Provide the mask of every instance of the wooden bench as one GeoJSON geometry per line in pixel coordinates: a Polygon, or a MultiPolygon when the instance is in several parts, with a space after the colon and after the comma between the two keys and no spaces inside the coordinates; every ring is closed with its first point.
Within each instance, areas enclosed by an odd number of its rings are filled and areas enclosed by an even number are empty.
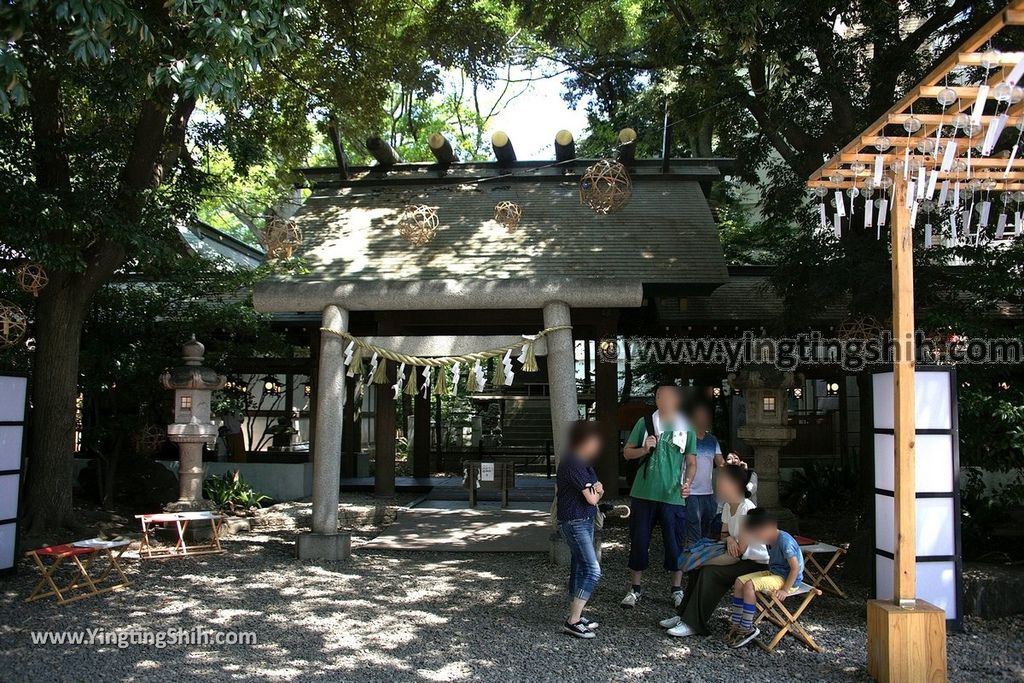
{"type": "Polygon", "coordinates": [[[223,552],[219,539],[219,529],[224,516],[210,511],[190,511],[188,512],[166,512],[136,515],[140,521],[142,529],[142,538],[140,548],[140,557],[147,559],[161,559],[169,557],[217,553],[223,552]],[[150,537],[154,525],[172,525],[176,528],[177,540],[174,547],[153,547],[150,537]],[[211,537],[209,542],[187,543],[185,536],[191,522],[209,522],[211,537]]]}
{"type": "Polygon", "coordinates": [[[797,639],[815,652],[821,652],[821,648],[807,631],[799,623],[800,618],[814,598],[823,594],[820,589],[801,581],[787,596],[786,600],[804,595],[796,610],[791,611],[775,595],[774,591],[756,593],[758,613],[754,621],[755,626],[766,620],[777,626],[778,630],[774,637],[767,643],[759,639],[754,642],[765,651],[772,652],[787,634],[797,639]]]}
{"type": "Polygon", "coordinates": [[[55,596],[57,603],[62,605],[129,586],[130,582],[123,572],[118,560],[131,543],[127,540],[108,540],[93,538],[66,544],[49,546],[30,551],[25,554],[32,558],[42,575],[25,602],[55,596]],[[74,568],[74,579],[60,586],[55,580],[59,569],[68,559],[74,568]],[[97,557],[104,557],[108,561],[102,572],[95,576],[89,574],[97,557]],[[101,585],[116,571],[116,576],[111,584],[105,586],[101,585]],[[75,590],[84,591],[72,597],[67,596],[75,590]],[[51,558],[48,565],[43,558],[51,558]],[[44,591],[47,586],[50,590],[44,591]]]}

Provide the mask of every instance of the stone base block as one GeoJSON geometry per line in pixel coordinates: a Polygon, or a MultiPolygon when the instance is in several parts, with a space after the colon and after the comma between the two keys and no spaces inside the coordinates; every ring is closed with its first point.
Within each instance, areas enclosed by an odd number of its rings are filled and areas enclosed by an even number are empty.
{"type": "Polygon", "coordinates": [[[296,547],[296,554],[299,559],[314,559],[335,561],[348,559],[351,555],[351,542],[350,535],[341,533],[335,534],[324,534],[312,532],[307,532],[298,536],[296,547]]]}
{"type": "Polygon", "coordinates": [[[944,610],[918,599],[916,606],[912,608],[903,608],[890,601],[870,600],[867,604],[868,640],[868,674],[881,683],[944,682],[948,680],[946,650],[946,619],[944,610]]]}

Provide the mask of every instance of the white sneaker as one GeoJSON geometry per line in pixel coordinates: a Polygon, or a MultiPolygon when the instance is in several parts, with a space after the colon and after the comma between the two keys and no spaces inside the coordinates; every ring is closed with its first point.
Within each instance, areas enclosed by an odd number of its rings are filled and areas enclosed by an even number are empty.
{"type": "Polygon", "coordinates": [[[674,627],[681,622],[681,618],[678,616],[674,616],[664,619],[659,622],[659,626],[665,629],[670,629],[674,627]]]}
{"type": "Polygon", "coordinates": [[[684,592],[680,590],[681,591],[674,591],[671,595],[674,607],[678,608],[681,604],[684,598],[684,592]]]}
{"type": "Polygon", "coordinates": [[[667,630],[667,632],[670,636],[677,637],[685,637],[695,635],[695,631],[684,622],[679,621],[679,623],[673,627],[667,630]]]}
{"type": "Polygon", "coordinates": [[[624,599],[620,602],[620,606],[624,608],[632,608],[636,606],[641,598],[641,594],[630,589],[624,599]]]}

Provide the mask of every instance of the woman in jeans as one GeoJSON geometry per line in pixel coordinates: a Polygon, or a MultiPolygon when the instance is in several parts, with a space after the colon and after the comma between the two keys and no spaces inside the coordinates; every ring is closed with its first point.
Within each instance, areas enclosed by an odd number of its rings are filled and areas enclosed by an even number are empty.
{"type": "Polygon", "coordinates": [[[582,612],[598,582],[601,572],[594,545],[594,520],[597,510],[597,505],[604,493],[604,489],[592,465],[602,451],[602,438],[595,422],[577,421],[570,426],[568,442],[569,451],[560,458],[556,477],[557,497],[556,501],[558,528],[571,553],[571,560],[568,593],[570,600],[569,612],[562,630],[578,638],[592,639],[598,624],[583,617],[582,612]]]}

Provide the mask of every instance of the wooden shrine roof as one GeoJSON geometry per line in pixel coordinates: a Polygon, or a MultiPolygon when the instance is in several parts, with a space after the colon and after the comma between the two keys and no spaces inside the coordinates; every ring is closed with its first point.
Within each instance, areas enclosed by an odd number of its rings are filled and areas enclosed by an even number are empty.
{"type": "Polygon", "coordinates": [[[639,161],[631,171],[634,195],[622,211],[603,216],[579,204],[579,174],[590,162],[579,160],[569,174],[560,169],[500,176],[492,164],[457,164],[442,176],[432,164],[401,164],[384,173],[371,169],[352,169],[356,179],[339,181],[336,169],[303,170],[315,190],[293,218],[304,237],[298,254],[308,261],[309,273],[271,278],[278,284],[302,285],[307,282],[410,282],[436,280],[525,280],[567,278],[576,281],[627,280],[644,284],[703,285],[708,291],[728,279],[719,233],[701,185],[720,177],[720,170],[708,160],[678,160],[666,175],[658,165],[639,161]],[[422,246],[415,246],[399,235],[398,220],[405,206],[423,204],[436,208],[439,222],[436,238],[422,246]],[[496,202],[510,200],[523,207],[519,228],[510,234],[493,219],[496,202]],[[472,180],[487,176],[485,183],[472,180]]]}

